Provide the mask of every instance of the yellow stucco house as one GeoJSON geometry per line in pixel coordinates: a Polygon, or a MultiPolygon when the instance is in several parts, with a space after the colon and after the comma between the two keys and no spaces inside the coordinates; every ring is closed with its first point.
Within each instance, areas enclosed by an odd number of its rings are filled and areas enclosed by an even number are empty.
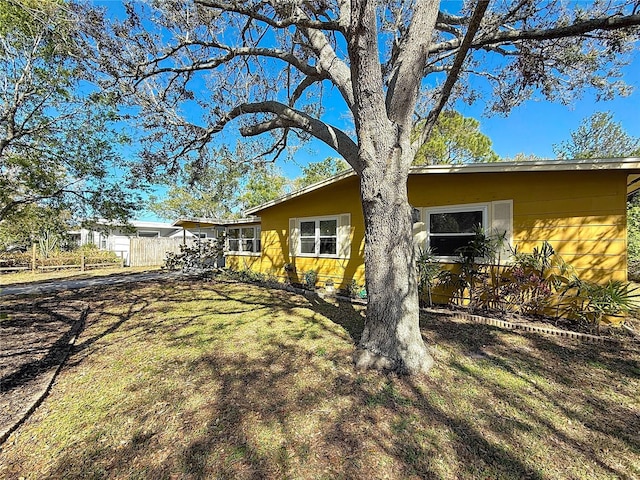
{"type": "MultiPolygon", "coordinates": [[[[585,281],[627,280],[627,252],[626,203],[628,194],[640,185],[640,158],[579,161],[557,161],[414,167],[409,175],[408,192],[415,215],[414,231],[417,245],[431,247],[443,263],[452,262],[456,250],[473,236],[466,224],[480,226],[486,231],[507,232],[507,240],[521,251],[529,251],[546,239],[585,281]]],[[[253,217],[244,224],[234,224],[228,234],[227,266],[270,274],[284,280],[289,276],[285,268],[295,267],[296,280],[301,281],[303,273],[312,269],[318,272],[319,285],[330,279],[337,288],[345,288],[352,280],[364,284],[364,225],[360,201],[358,177],[349,171],[247,211],[253,217]]]]}

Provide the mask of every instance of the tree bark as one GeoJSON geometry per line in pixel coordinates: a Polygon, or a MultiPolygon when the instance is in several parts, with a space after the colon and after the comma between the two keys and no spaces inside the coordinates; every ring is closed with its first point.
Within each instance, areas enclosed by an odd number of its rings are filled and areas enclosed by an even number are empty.
{"type": "MultiPolygon", "coordinates": [[[[394,87],[402,101],[412,105],[400,105],[394,102],[395,95],[384,96],[384,82],[380,68],[376,20],[375,2],[363,0],[351,0],[351,22],[347,34],[354,98],[358,107],[353,111],[359,149],[360,187],[365,227],[365,266],[368,303],[364,330],[354,358],[357,367],[390,370],[409,374],[426,373],[433,363],[419,330],[419,308],[414,247],[412,235],[411,210],[408,202],[407,185],[408,173],[414,154],[410,141],[411,121],[419,80],[408,64],[400,68],[394,87]],[[391,105],[393,111],[387,111],[387,105],[391,105]]],[[[415,62],[414,56],[423,60],[419,46],[413,45],[414,50],[403,52],[403,58],[408,63],[415,62]]],[[[438,3],[431,0],[419,0],[422,6],[438,3]]],[[[434,23],[437,16],[437,9],[432,12],[434,23]]]]}
{"type": "Polygon", "coordinates": [[[407,195],[407,172],[400,168],[388,170],[382,174],[378,171],[371,175],[366,170],[361,177],[361,193],[365,225],[365,263],[368,304],[364,330],[354,360],[357,368],[391,370],[405,374],[426,373],[434,363],[423,340],[419,327],[419,310],[416,263],[412,234],[412,214],[407,195]]]}

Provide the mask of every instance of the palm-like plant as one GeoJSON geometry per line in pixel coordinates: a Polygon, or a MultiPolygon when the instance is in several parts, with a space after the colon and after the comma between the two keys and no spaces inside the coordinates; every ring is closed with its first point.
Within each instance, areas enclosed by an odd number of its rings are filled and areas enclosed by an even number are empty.
{"type": "Polygon", "coordinates": [[[419,293],[421,297],[426,293],[428,301],[428,305],[432,306],[432,290],[436,283],[441,271],[441,265],[436,259],[430,247],[425,248],[427,249],[421,249],[416,262],[418,271],[418,283],[419,293]]]}
{"type": "Polygon", "coordinates": [[[636,287],[632,287],[629,283],[620,281],[610,281],[605,284],[598,284],[593,282],[582,280],[574,276],[570,282],[565,286],[561,294],[562,302],[562,308],[565,314],[578,318],[595,328],[599,333],[599,326],[606,321],[608,316],[626,315],[640,308],[640,290],[636,287]]]}

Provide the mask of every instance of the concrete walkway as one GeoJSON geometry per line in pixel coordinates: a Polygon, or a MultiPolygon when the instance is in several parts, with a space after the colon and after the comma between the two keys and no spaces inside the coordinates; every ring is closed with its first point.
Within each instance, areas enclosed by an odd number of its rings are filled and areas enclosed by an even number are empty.
{"type": "Polygon", "coordinates": [[[79,289],[89,287],[114,285],[153,280],[164,278],[174,278],[182,275],[182,272],[166,272],[157,271],[153,272],[124,274],[118,274],[107,276],[95,277],[80,279],[63,279],[53,280],[41,283],[26,284],[15,286],[0,287],[0,296],[5,295],[26,295],[50,293],[59,291],[79,289]]]}

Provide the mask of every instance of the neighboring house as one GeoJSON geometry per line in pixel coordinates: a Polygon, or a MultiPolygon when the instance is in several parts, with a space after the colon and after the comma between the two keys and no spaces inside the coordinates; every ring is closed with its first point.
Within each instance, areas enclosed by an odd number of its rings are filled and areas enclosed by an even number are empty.
{"type": "MultiPolygon", "coordinates": [[[[414,209],[414,232],[417,246],[431,246],[444,264],[452,262],[457,248],[463,245],[473,236],[472,226],[480,226],[487,232],[505,232],[510,244],[527,253],[546,239],[584,280],[627,280],[627,260],[626,199],[640,177],[640,158],[621,160],[554,161],[542,162],[500,163],[418,167],[412,169],[408,183],[409,200],[414,209]]],[[[358,177],[352,172],[346,172],[248,211],[252,215],[260,214],[260,224],[247,222],[226,226],[231,247],[227,253],[227,265],[287,278],[285,267],[294,266],[298,282],[305,272],[312,269],[318,272],[320,282],[331,279],[339,287],[346,287],[352,280],[364,284],[364,222],[361,208],[358,177]]]]}
{"type": "MultiPolygon", "coordinates": [[[[120,225],[106,221],[102,221],[93,229],[84,228],[69,233],[78,245],[92,244],[101,250],[107,250],[115,252],[118,256],[124,259],[125,266],[131,264],[131,238],[162,239],[176,239],[175,243],[184,242],[192,238],[210,238],[217,234],[216,229],[197,229],[193,230],[185,229],[169,223],[142,221],[131,221],[128,226],[120,225]]],[[[160,257],[164,258],[163,252],[160,257]]],[[[162,263],[160,259],[158,264],[162,263]]]]}

